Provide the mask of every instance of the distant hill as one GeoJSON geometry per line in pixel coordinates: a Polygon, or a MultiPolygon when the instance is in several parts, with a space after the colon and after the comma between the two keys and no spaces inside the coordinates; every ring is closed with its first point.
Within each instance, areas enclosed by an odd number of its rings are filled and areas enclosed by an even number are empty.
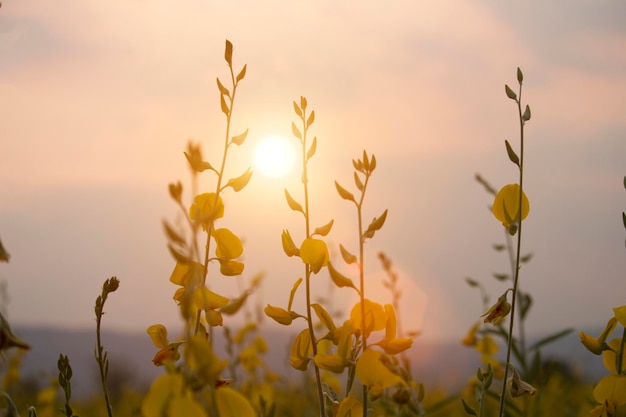
{"type": "MultiPolygon", "coordinates": [[[[73,370],[72,387],[74,396],[81,398],[97,392],[99,385],[99,376],[94,356],[95,330],[71,330],[56,328],[15,327],[13,331],[33,346],[23,360],[22,375],[36,378],[43,385],[58,377],[57,362],[60,353],[68,356],[73,370]]],[[[458,341],[429,341],[418,337],[410,351],[414,378],[426,384],[426,388],[440,386],[450,390],[460,390],[480,365],[478,352],[461,345],[458,341]]],[[[151,361],[156,351],[147,335],[143,332],[131,333],[112,331],[103,331],[103,345],[109,353],[111,385],[129,384],[146,390],[151,380],[162,373],[163,369],[154,366],[151,361]]],[[[552,358],[564,362],[581,377],[596,381],[604,374],[601,359],[592,355],[583,348],[576,333],[573,333],[544,350],[544,359],[552,358]]],[[[287,365],[287,356],[293,335],[286,331],[264,329],[263,334],[270,347],[265,359],[272,368],[286,377],[296,379],[299,373],[287,365]]],[[[218,355],[224,356],[223,347],[217,344],[218,355]]],[[[587,332],[593,335],[600,333],[601,329],[587,332]]]]}

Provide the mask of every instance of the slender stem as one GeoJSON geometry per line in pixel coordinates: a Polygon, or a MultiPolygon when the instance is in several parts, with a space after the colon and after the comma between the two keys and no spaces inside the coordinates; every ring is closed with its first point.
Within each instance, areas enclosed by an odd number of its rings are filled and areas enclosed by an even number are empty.
{"type": "Polygon", "coordinates": [[[618,352],[616,352],[616,370],[618,375],[624,375],[626,370],[622,369],[623,365],[623,358],[625,351],[624,351],[626,343],[626,328],[624,328],[623,334],[618,352]]]}
{"type": "MultiPolygon", "coordinates": [[[[358,222],[359,246],[359,277],[361,313],[362,345],[362,350],[364,353],[367,348],[367,338],[365,333],[366,327],[365,305],[364,268],[364,243],[362,220],[362,208],[365,195],[369,179],[368,173],[366,170],[364,184],[360,199],[358,203],[356,203],[357,208],[358,222]]],[[[367,417],[367,404],[368,400],[367,393],[367,386],[363,386],[363,391],[362,395],[363,401],[363,417],[367,417]]]]}
{"type": "MultiPolygon", "coordinates": [[[[308,128],[306,122],[306,109],[302,108],[302,115],[303,130],[302,137],[302,150],[301,154],[303,171],[302,172],[302,179],[304,191],[304,204],[305,230],[306,238],[310,238],[310,223],[309,200],[308,186],[307,157],[307,134],[308,128]]],[[[317,356],[317,341],[314,330],[313,323],[313,318],[311,308],[311,295],[310,280],[312,271],[309,265],[305,263],[305,273],[306,305],[308,329],[311,342],[313,356],[317,356]]],[[[313,361],[313,365],[320,405],[320,416],[325,417],[326,415],[324,404],[324,398],[320,371],[317,365],[313,361]]]]}
{"type": "Polygon", "coordinates": [[[523,172],[524,150],[524,122],[521,105],[522,93],[522,85],[520,81],[519,95],[516,100],[518,111],[520,126],[520,143],[519,168],[519,199],[518,213],[519,221],[517,233],[517,243],[514,276],[514,282],[512,292],[512,297],[508,337],[506,360],[502,387],[500,399],[499,412],[500,417],[504,417],[504,407],[506,396],[506,388],[513,341],[514,322],[518,287],[521,251],[522,224],[523,194],[523,172]]]}
{"type": "MultiPolygon", "coordinates": [[[[99,371],[100,371],[102,387],[108,416],[112,417],[112,407],[109,399],[107,386],[106,381],[106,377],[105,366],[108,367],[108,362],[103,356],[103,347],[101,341],[101,315],[97,315],[97,324],[96,328],[97,338],[97,347],[99,371]]],[[[104,298],[103,300],[103,306],[104,304],[104,298]]]]}

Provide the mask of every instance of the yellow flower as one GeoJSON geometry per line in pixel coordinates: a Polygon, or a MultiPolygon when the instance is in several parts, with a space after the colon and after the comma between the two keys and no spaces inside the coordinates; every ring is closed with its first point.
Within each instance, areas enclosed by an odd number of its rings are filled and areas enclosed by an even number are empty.
{"type": "Polygon", "coordinates": [[[155,366],[163,366],[168,361],[176,362],[180,357],[178,348],[182,342],[171,343],[168,339],[166,327],[160,324],[156,324],[148,327],[146,331],[150,336],[155,347],[160,348],[152,360],[155,366]]]}
{"type": "Polygon", "coordinates": [[[610,408],[614,408],[624,404],[626,404],[626,375],[616,375],[612,374],[606,376],[601,379],[594,389],[593,394],[595,400],[602,404],[607,403],[610,408]]]}
{"type": "Polygon", "coordinates": [[[306,238],[301,245],[299,253],[302,261],[310,266],[313,273],[317,274],[321,269],[323,267],[328,265],[329,257],[328,249],[326,244],[323,240],[311,238],[306,238]]]}
{"type": "Polygon", "coordinates": [[[305,329],[297,336],[292,346],[289,359],[291,367],[302,371],[306,371],[313,352],[309,330],[305,329]]]}
{"type": "Polygon", "coordinates": [[[494,216],[508,229],[511,231],[511,225],[515,226],[522,220],[526,218],[529,212],[529,202],[524,192],[522,195],[522,212],[520,217],[518,212],[520,203],[519,198],[520,189],[519,184],[507,184],[498,193],[495,198],[492,208],[494,216]]]}
{"type": "Polygon", "coordinates": [[[617,320],[622,326],[626,327],[626,305],[619,307],[613,308],[614,314],[614,315],[617,320]]]}
{"type": "Polygon", "coordinates": [[[294,312],[291,312],[279,307],[272,306],[268,304],[265,308],[264,312],[267,316],[271,318],[277,322],[284,325],[290,325],[294,318],[296,318],[300,315],[294,312]]]}
{"type": "Polygon", "coordinates": [[[397,385],[401,385],[406,386],[406,382],[398,375],[390,371],[381,360],[384,353],[368,348],[362,354],[358,360],[356,366],[356,374],[361,383],[368,387],[370,395],[376,398],[383,394],[384,389],[397,385]]]}
{"type": "Polygon", "coordinates": [[[202,229],[206,231],[209,222],[224,216],[224,206],[221,198],[214,193],[204,193],[196,196],[193,203],[190,208],[189,215],[191,220],[195,220],[202,225],[202,229]]]}
{"type": "Polygon", "coordinates": [[[478,321],[472,326],[466,335],[461,341],[462,344],[469,347],[476,345],[477,341],[477,339],[476,334],[481,325],[480,321],[478,321]]]}
{"type": "Polygon", "coordinates": [[[613,316],[607,323],[605,328],[597,339],[582,332],[579,333],[580,338],[583,345],[591,352],[599,356],[605,349],[605,345],[607,337],[612,333],[615,328],[617,324],[617,319],[613,316]]]}
{"type": "Polygon", "coordinates": [[[397,320],[394,307],[390,304],[385,304],[384,309],[387,317],[386,324],[386,334],[384,339],[376,344],[383,348],[387,354],[398,354],[410,348],[413,342],[413,338],[397,338],[396,335],[397,320]]]}
{"type": "Polygon", "coordinates": [[[485,313],[480,317],[485,317],[484,322],[489,323],[498,324],[507,316],[511,309],[511,305],[509,303],[507,299],[507,291],[503,295],[499,297],[498,301],[485,313]]]}
{"type": "Polygon", "coordinates": [[[365,299],[364,302],[364,308],[365,318],[363,319],[361,304],[360,302],[354,305],[350,314],[350,320],[352,327],[356,330],[360,330],[363,338],[367,339],[372,331],[378,331],[386,328],[387,316],[383,307],[381,304],[365,299]]]}
{"type": "Polygon", "coordinates": [[[623,374],[624,371],[626,371],[626,348],[622,353],[622,362],[621,360],[622,368],[620,373],[617,369],[616,362],[617,353],[620,349],[622,338],[615,338],[607,344],[605,349],[603,353],[603,362],[606,369],[610,372],[614,374],[623,374]]]}

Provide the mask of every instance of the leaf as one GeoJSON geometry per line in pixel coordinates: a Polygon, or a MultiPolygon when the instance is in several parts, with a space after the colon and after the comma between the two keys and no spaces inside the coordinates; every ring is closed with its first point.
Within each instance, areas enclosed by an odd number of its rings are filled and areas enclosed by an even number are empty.
{"type": "Polygon", "coordinates": [[[522,116],[523,121],[529,121],[531,118],[531,111],[529,106],[527,104],[524,112],[522,116]]]}
{"type": "Polygon", "coordinates": [[[288,311],[291,311],[291,309],[296,292],[299,286],[303,280],[302,278],[299,278],[294,284],[291,290],[288,305],[288,311]]]}
{"type": "Polygon", "coordinates": [[[296,126],[294,122],[292,122],[292,132],[294,136],[300,140],[302,140],[302,135],[300,131],[296,126]]]}
{"type": "Polygon", "coordinates": [[[316,112],[312,111],[309,116],[306,122],[306,128],[308,129],[313,123],[315,119],[315,113],[316,112]]]}
{"type": "Polygon", "coordinates": [[[8,264],[10,257],[10,255],[3,246],[1,240],[0,243],[0,261],[3,262],[7,262],[8,264]]]}
{"type": "Polygon", "coordinates": [[[307,161],[310,160],[315,153],[316,152],[317,140],[315,136],[307,153],[306,159],[307,157],[307,161]]]}
{"type": "Polygon", "coordinates": [[[340,288],[345,287],[350,287],[356,289],[351,279],[345,276],[336,270],[329,261],[328,266],[328,270],[331,278],[333,282],[336,286],[340,288]]]}
{"type": "Polygon", "coordinates": [[[517,96],[515,92],[507,85],[505,85],[505,92],[508,98],[512,99],[513,100],[517,100],[517,96]]]}
{"type": "Polygon", "coordinates": [[[373,172],[377,166],[376,159],[375,155],[372,154],[372,157],[369,163],[369,166],[370,172],[373,172]]]}
{"type": "Polygon", "coordinates": [[[170,244],[168,244],[168,248],[170,252],[176,261],[182,264],[188,264],[192,262],[189,256],[185,254],[184,254],[176,249],[170,244]]]}
{"type": "Polygon", "coordinates": [[[505,245],[501,244],[493,244],[492,247],[495,250],[499,252],[500,251],[504,250],[506,247],[505,245]]]}
{"type": "Polygon", "coordinates": [[[522,320],[525,319],[528,313],[533,302],[533,300],[529,293],[518,294],[520,293],[517,294],[522,296],[520,298],[519,296],[520,306],[520,312],[522,320]]]}
{"type": "Polygon", "coordinates": [[[335,185],[338,192],[341,197],[346,200],[356,202],[352,193],[351,193],[345,189],[336,181],[335,180],[335,185]]]}
{"type": "Polygon", "coordinates": [[[302,111],[298,105],[294,100],[293,102],[294,110],[297,115],[301,118],[303,117],[302,111]]]}
{"type": "Polygon", "coordinates": [[[226,40],[225,48],[225,52],[224,56],[226,61],[229,65],[230,67],[232,64],[232,59],[233,47],[232,43],[228,40],[226,40]]]}
{"type": "Polygon", "coordinates": [[[624,226],[626,229],[626,213],[623,212],[623,220],[624,226]]]}
{"type": "Polygon", "coordinates": [[[567,329],[566,329],[546,337],[541,339],[533,344],[533,345],[529,347],[529,350],[535,350],[545,345],[553,342],[569,334],[573,331],[573,329],[569,328],[567,329]]]}
{"type": "Polygon", "coordinates": [[[226,96],[230,98],[230,91],[223,85],[219,79],[220,78],[216,78],[217,82],[218,88],[221,94],[226,96]]]}
{"type": "Polygon", "coordinates": [[[175,201],[179,203],[181,202],[182,189],[182,185],[179,180],[177,183],[170,183],[168,189],[169,187],[169,193],[171,198],[175,201]]]}
{"type": "Polygon", "coordinates": [[[247,64],[245,64],[237,76],[236,79],[237,82],[241,81],[245,76],[247,67],[247,64]]]}
{"type": "Polygon", "coordinates": [[[208,169],[212,170],[216,172],[217,172],[212,166],[210,163],[203,161],[198,158],[196,158],[186,152],[184,152],[186,158],[192,169],[197,172],[202,172],[208,169]]]}
{"type": "Polygon", "coordinates": [[[529,262],[532,258],[533,257],[533,253],[529,253],[519,258],[521,263],[525,263],[529,262]]]}
{"type": "Polygon", "coordinates": [[[287,190],[285,188],[285,194],[287,201],[288,204],[291,209],[295,211],[299,211],[303,213],[304,215],[304,212],[302,206],[292,198],[287,190]]]}
{"type": "Polygon", "coordinates": [[[465,280],[467,284],[471,287],[480,287],[480,284],[475,280],[471,278],[467,277],[466,276],[465,280]]]}
{"type": "Polygon", "coordinates": [[[333,225],[334,221],[335,220],[331,220],[330,222],[323,226],[316,228],[312,235],[316,235],[325,236],[329,233],[333,225]]]}
{"type": "Polygon", "coordinates": [[[220,101],[221,109],[224,114],[228,116],[229,112],[229,109],[227,104],[224,98],[225,97],[222,93],[222,95],[220,95],[220,101]]]}
{"type": "Polygon", "coordinates": [[[317,316],[321,322],[330,332],[334,332],[337,328],[329,313],[324,309],[324,307],[319,304],[315,303],[310,305],[314,310],[317,316]]]}
{"type": "Polygon", "coordinates": [[[249,167],[243,174],[236,178],[230,179],[224,187],[225,188],[229,186],[236,192],[240,191],[242,189],[247,185],[251,178],[252,172],[249,167]]]}
{"type": "Polygon", "coordinates": [[[509,140],[505,140],[506,149],[508,154],[509,159],[515,164],[518,166],[519,166],[519,158],[515,152],[508,141],[509,140]]]}
{"type": "Polygon", "coordinates": [[[288,230],[284,229],[282,233],[281,237],[283,249],[285,253],[288,257],[299,256],[299,248],[295,244],[292,239],[288,230]]]}
{"type": "Polygon", "coordinates": [[[508,274],[496,273],[493,274],[494,278],[495,278],[500,281],[504,281],[508,279],[508,274]]]}
{"type": "Polygon", "coordinates": [[[520,68],[518,66],[517,71],[517,79],[520,84],[523,82],[523,74],[520,68]]]}
{"type": "Polygon", "coordinates": [[[357,262],[357,257],[344,248],[342,244],[340,244],[340,249],[341,255],[344,261],[348,264],[358,263],[357,262]]]}
{"type": "Polygon", "coordinates": [[[301,96],[301,101],[300,106],[304,112],[305,109],[306,111],[307,103],[307,99],[303,96],[301,96]]]}
{"type": "Polygon", "coordinates": [[[363,191],[364,186],[357,172],[354,172],[354,181],[356,186],[359,191],[363,191]]]}
{"type": "Polygon", "coordinates": [[[477,412],[470,406],[466,403],[465,399],[461,398],[462,404],[466,413],[469,415],[476,416],[478,416],[477,412]]]}
{"type": "Polygon", "coordinates": [[[242,145],[246,138],[248,133],[248,129],[246,129],[242,134],[232,137],[231,142],[232,143],[239,146],[240,145],[242,145]]]}
{"type": "Polygon", "coordinates": [[[364,238],[371,238],[374,236],[375,232],[381,229],[385,222],[387,216],[388,210],[386,209],[382,214],[381,216],[377,218],[375,217],[372,221],[363,235],[364,238]]]}

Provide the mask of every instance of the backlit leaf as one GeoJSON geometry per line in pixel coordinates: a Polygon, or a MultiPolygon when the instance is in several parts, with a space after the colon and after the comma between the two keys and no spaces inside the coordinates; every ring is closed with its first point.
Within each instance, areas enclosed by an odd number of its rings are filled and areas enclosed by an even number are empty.
{"type": "Polygon", "coordinates": [[[345,276],[335,269],[329,261],[328,270],[332,280],[335,285],[340,288],[345,287],[350,287],[356,289],[351,279],[345,276]]]}
{"type": "Polygon", "coordinates": [[[236,193],[242,189],[247,185],[251,178],[252,172],[249,167],[243,174],[238,177],[229,180],[224,188],[230,186],[236,193]]]}
{"type": "Polygon", "coordinates": [[[223,85],[219,79],[220,78],[216,78],[217,82],[218,88],[221,94],[226,96],[230,98],[230,91],[223,85]]]}
{"type": "Polygon", "coordinates": [[[387,216],[388,210],[386,209],[381,215],[380,217],[376,218],[374,218],[363,235],[364,238],[371,238],[374,236],[375,232],[381,229],[385,222],[387,216]]]}
{"type": "Polygon", "coordinates": [[[228,40],[226,40],[225,47],[225,53],[224,55],[226,62],[230,65],[228,66],[232,65],[232,59],[233,47],[232,43],[228,40]]]}
{"type": "Polygon", "coordinates": [[[354,181],[356,186],[359,191],[363,191],[364,186],[357,172],[354,172],[354,181]]]}
{"type": "Polygon", "coordinates": [[[292,132],[294,136],[300,140],[302,140],[302,135],[300,131],[296,126],[294,122],[292,122],[292,132]]]}
{"type": "Polygon", "coordinates": [[[233,143],[236,145],[242,145],[247,137],[247,136],[249,129],[246,129],[242,134],[232,137],[231,142],[232,143],[233,143]]]}
{"type": "Polygon", "coordinates": [[[288,230],[283,230],[281,237],[283,249],[286,255],[290,257],[295,256],[299,256],[299,248],[295,244],[292,239],[288,230]]]}
{"type": "Polygon", "coordinates": [[[325,236],[329,233],[332,228],[334,221],[335,220],[331,220],[330,222],[323,226],[316,228],[312,235],[316,235],[325,236]]]}
{"type": "Polygon", "coordinates": [[[294,100],[293,102],[294,110],[299,117],[302,118],[302,111],[298,105],[294,100]]]}
{"type": "Polygon", "coordinates": [[[229,112],[229,108],[226,102],[223,94],[221,95],[220,96],[220,103],[221,109],[224,114],[228,116],[229,112]]]}
{"type": "Polygon", "coordinates": [[[236,79],[237,82],[241,81],[245,76],[247,67],[247,64],[245,64],[237,76],[236,79]]]}
{"type": "Polygon", "coordinates": [[[307,161],[310,160],[315,153],[316,152],[317,140],[315,136],[310,147],[307,153],[307,161]]]}
{"type": "Polygon", "coordinates": [[[287,190],[285,188],[285,194],[287,202],[290,208],[295,211],[299,211],[304,214],[304,212],[302,206],[292,198],[287,190]]]}
{"type": "Polygon", "coordinates": [[[314,310],[317,316],[320,321],[330,332],[334,332],[336,330],[336,326],[329,313],[319,304],[315,303],[310,305],[314,310]]]}
{"type": "Polygon", "coordinates": [[[355,202],[355,200],[353,194],[348,191],[341,186],[337,181],[335,181],[335,185],[338,192],[341,197],[346,200],[355,202]]]}
{"type": "Polygon", "coordinates": [[[347,264],[357,263],[357,257],[350,252],[341,244],[340,245],[340,252],[343,259],[347,264]]]}
{"type": "Polygon", "coordinates": [[[291,311],[291,309],[295,295],[296,292],[303,279],[300,277],[294,284],[290,293],[290,296],[288,304],[288,310],[291,311]]]}
{"type": "Polygon", "coordinates": [[[309,116],[306,122],[306,128],[309,128],[313,123],[315,119],[315,113],[316,112],[312,111],[309,116]]]}

